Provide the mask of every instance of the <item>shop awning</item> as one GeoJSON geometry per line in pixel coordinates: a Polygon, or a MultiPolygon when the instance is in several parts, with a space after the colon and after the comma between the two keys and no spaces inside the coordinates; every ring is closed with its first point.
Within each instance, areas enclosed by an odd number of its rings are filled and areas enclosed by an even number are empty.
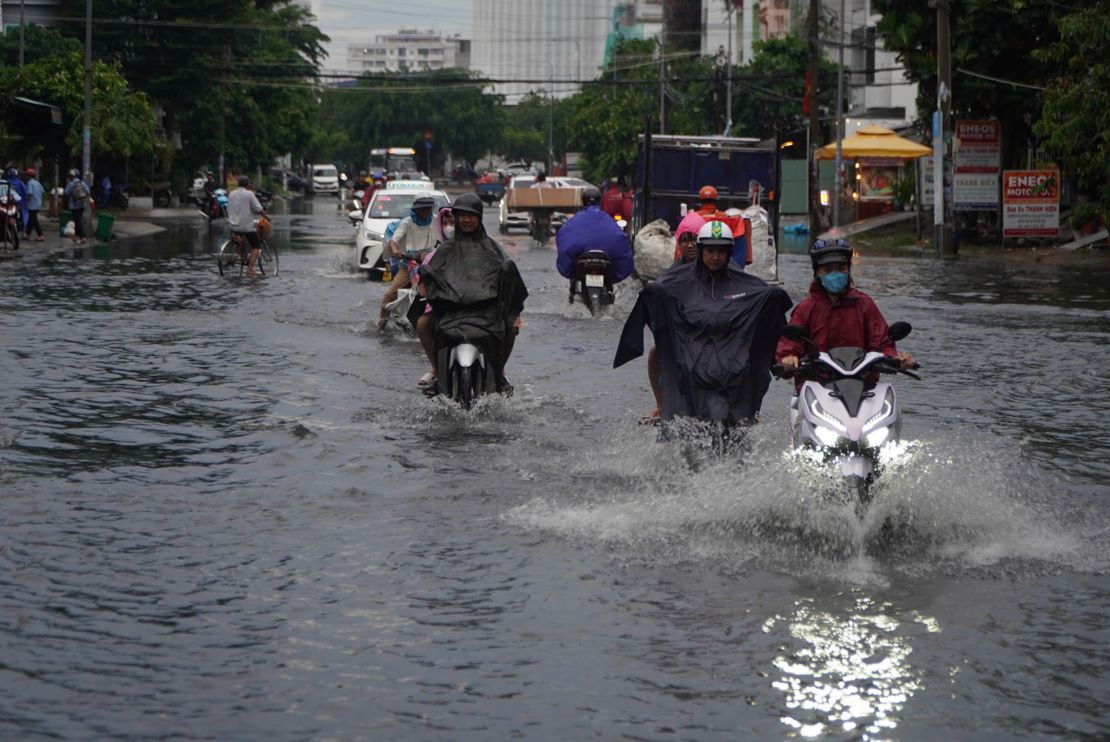
{"type": "MultiPolygon", "coordinates": [[[[842,159],[850,159],[862,157],[885,157],[907,159],[913,159],[932,154],[931,148],[896,135],[891,129],[875,125],[870,125],[859,129],[855,134],[842,140],[842,159]]],[[[836,143],[834,142],[817,149],[815,156],[817,160],[833,160],[836,155],[836,143]]]]}

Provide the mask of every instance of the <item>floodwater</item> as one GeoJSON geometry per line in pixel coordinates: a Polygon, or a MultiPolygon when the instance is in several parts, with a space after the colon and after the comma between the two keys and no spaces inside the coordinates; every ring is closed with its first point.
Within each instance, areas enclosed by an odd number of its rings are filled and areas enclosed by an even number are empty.
{"type": "MultiPolygon", "coordinates": [[[[128,739],[891,739],[1106,738],[1110,733],[1110,474],[1105,369],[1110,343],[1110,259],[1104,256],[990,252],[953,261],[862,254],[853,271],[890,320],[908,320],[916,329],[901,345],[922,361],[922,381],[900,380],[907,451],[887,471],[875,505],[861,524],[850,508],[821,503],[821,483],[787,456],[787,383],[774,384],[746,450],[719,460],[656,439],[635,421],[651,407],[643,362],[612,370],[612,353],[635,290],[625,285],[611,316],[596,321],[568,302],[551,253],[519,235],[506,239],[532,293],[509,374],[517,395],[484,401],[469,414],[418,394],[413,383],[425,369],[414,338],[373,329],[382,288],[354,274],[352,232],[330,199],[319,198],[275,219],[282,274],[261,280],[220,279],[200,219],[101,251],[37,253],[0,265],[0,373],[0,737],[128,739]],[[883,536],[891,518],[900,524],[894,540],[883,536]]],[[[787,253],[780,262],[785,288],[797,301],[809,285],[805,257],[787,253]]]]}

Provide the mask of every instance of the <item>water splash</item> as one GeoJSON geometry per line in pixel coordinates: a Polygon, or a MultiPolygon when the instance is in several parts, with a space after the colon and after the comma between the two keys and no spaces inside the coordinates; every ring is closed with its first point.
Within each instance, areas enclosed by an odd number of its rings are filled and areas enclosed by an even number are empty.
{"type": "Polygon", "coordinates": [[[1075,562],[1077,544],[1056,517],[1049,494],[1060,490],[1012,449],[1007,450],[995,441],[950,439],[909,444],[886,463],[871,505],[861,520],[851,499],[837,496],[837,481],[820,468],[782,448],[781,436],[765,424],[752,429],[741,448],[716,459],[687,444],[654,444],[654,430],[622,430],[607,437],[611,442],[555,467],[537,462],[531,467],[557,491],[537,497],[503,515],[508,523],[606,547],[620,558],[655,563],[714,561],[725,571],[762,567],[863,583],[882,582],[888,569],[912,574],[944,571],[994,570],[1017,563],[1059,566],[1075,562]]]}

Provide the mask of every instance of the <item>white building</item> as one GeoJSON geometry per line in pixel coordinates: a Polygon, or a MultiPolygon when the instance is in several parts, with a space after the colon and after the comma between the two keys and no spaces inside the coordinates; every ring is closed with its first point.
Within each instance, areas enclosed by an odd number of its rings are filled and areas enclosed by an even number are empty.
{"type": "MultiPolygon", "coordinates": [[[[857,126],[878,123],[889,126],[902,126],[915,120],[917,116],[916,101],[918,86],[907,79],[904,68],[897,60],[894,53],[881,49],[881,41],[876,32],[876,26],[882,15],[873,11],[870,0],[824,0],[825,9],[838,16],[843,1],[845,18],[843,26],[846,44],[844,60],[846,71],[845,86],[850,95],[850,104],[847,114],[852,120],[846,128],[846,135],[853,134],[857,126]]],[[[829,44],[826,48],[826,57],[835,62],[838,58],[838,49],[829,44]]]]}
{"type": "Polygon", "coordinates": [[[473,0],[473,28],[472,67],[490,79],[497,81],[496,91],[504,95],[509,104],[517,103],[528,91],[551,89],[556,97],[567,97],[579,89],[578,81],[595,79],[602,64],[606,40],[612,26],[612,12],[617,0],[517,0],[511,3],[500,0],[473,0]]]}
{"type": "Polygon", "coordinates": [[[470,41],[458,35],[444,37],[440,32],[403,29],[394,34],[377,35],[373,44],[349,44],[347,48],[347,70],[354,74],[381,72],[421,72],[468,66],[470,46],[470,41]]]}

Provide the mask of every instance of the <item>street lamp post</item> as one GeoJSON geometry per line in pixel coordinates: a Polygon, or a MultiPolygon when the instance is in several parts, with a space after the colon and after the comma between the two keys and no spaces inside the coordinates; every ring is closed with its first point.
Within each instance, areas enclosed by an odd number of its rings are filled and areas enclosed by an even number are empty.
{"type": "Polygon", "coordinates": [[[84,114],[82,138],[82,178],[88,178],[91,166],[91,118],[92,96],[92,0],[86,0],[85,56],[84,66],[85,70],[84,93],[84,114]]]}
{"type": "Polygon", "coordinates": [[[839,21],[840,29],[840,40],[838,56],[838,68],[836,120],[837,129],[834,174],[832,226],[835,228],[839,227],[841,185],[842,153],[842,142],[844,135],[843,108],[844,73],[844,53],[845,35],[844,30],[845,0],[841,0],[839,21]]]}

